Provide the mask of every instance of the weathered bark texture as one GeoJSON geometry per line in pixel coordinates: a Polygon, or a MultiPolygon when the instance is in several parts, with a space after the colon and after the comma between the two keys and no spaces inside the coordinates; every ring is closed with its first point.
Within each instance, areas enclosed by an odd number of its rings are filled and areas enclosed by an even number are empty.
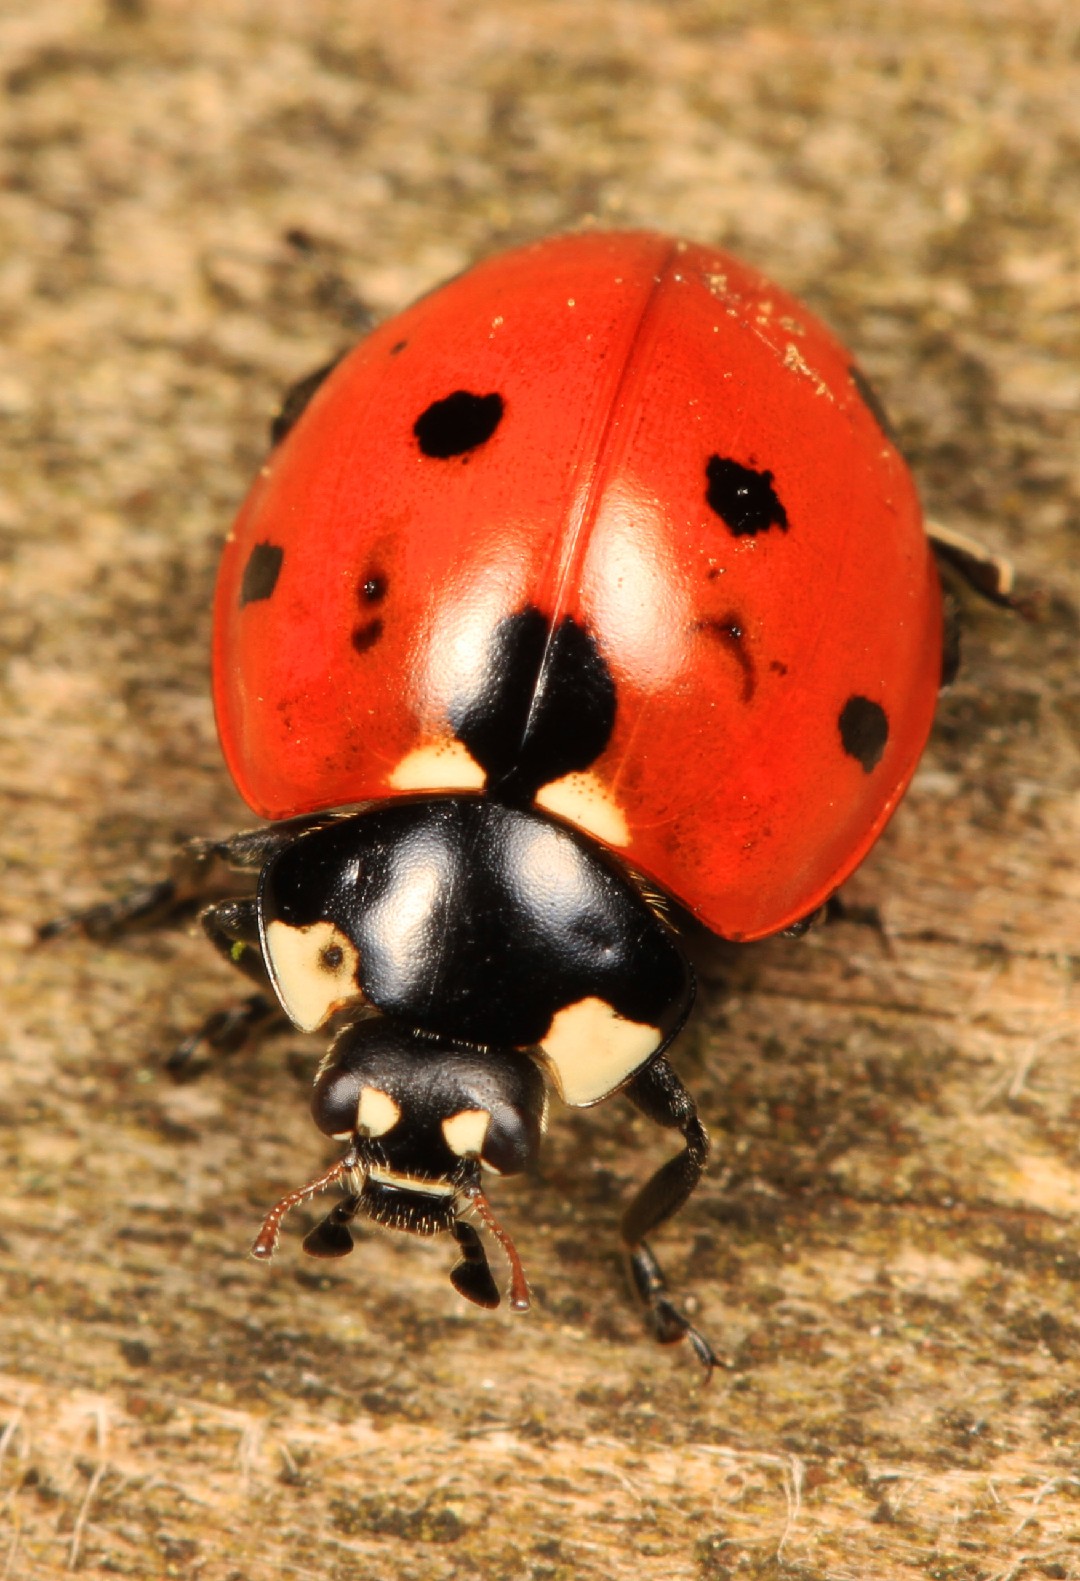
{"type": "Polygon", "coordinates": [[[18,1581],[60,1575],[307,1581],[924,1578],[978,1581],[1080,1576],[1080,1151],[1075,978],[1080,942],[1077,499],[1080,489],[1080,31],[1074,6],[1049,0],[765,0],[751,7],[714,0],[10,0],[0,11],[6,147],[0,191],[0,529],[6,605],[2,742],[4,999],[0,1575],[18,1581]],[[244,1255],[262,1210],[325,1159],[305,1110],[314,1050],[280,1038],[181,1087],[159,1074],[158,1054],[233,987],[198,940],[179,933],[28,949],[33,922],[159,871],[175,831],[224,832],[245,820],[219,763],[204,671],[214,559],[283,387],[355,337],[367,311],[387,312],[483,252],[594,216],[723,241],[801,294],[852,342],[890,409],[934,515],[1013,556],[1047,598],[1041,625],[970,609],[964,663],[910,797],[851,891],[881,909],[888,937],[852,924],[723,956],[680,1060],[717,1143],[708,1183],[662,1244],[672,1274],[731,1363],[704,1392],[690,1358],[650,1348],[621,1289],[614,1249],[619,1201],[669,1147],[621,1103],[554,1119],[541,1179],[498,1192],[537,1288],[530,1318],[470,1311],[450,1291],[447,1247],[367,1234],[352,1259],[329,1267],[302,1259],[294,1226],[271,1270],[244,1255]]]}

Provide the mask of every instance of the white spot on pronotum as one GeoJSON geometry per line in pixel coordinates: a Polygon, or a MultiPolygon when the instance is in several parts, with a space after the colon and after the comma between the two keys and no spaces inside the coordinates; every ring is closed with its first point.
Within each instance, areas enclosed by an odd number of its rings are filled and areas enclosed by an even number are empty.
{"type": "Polygon", "coordinates": [[[596,997],[588,997],[556,1013],[540,1047],[560,1095],[570,1106],[586,1106],[599,1102],[629,1080],[647,1061],[663,1041],[660,1029],[621,1018],[610,1004],[596,997]]]}
{"type": "Polygon", "coordinates": [[[401,1118],[401,1109],[397,1102],[383,1090],[370,1086],[363,1086],[361,1090],[357,1110],[356,1130],[370,1138],[377,1138],[392,1130],[401,1118]]]}
{"type": "Polygon", "coordinates": [[[630,832],[624,815],[610,793],[597,776],[589,772],[573,772],[543,786],[535,796],[536,804],[591,834],[608,846],[624,846],[629,844],[630,832]]]}
{"type": "Polygon", "coordinates": [[[279,920],[269,922],[266,932],[268,962],[276,990],[286,1012],[300,1031],[315,1032],[339,1009],[362,998],[358,984],[359,954],[351,940],[329,921],[320,921],[304,927],[293,927],[279,920]]]}
{"type": "Polygon", "coordinates": [[[435,791],[482,790],[486,782],[486,773],[461,742],[447,739],[419,747],[405,756],[387,777],[388,786],[400,791],[423,790],[435,791]]]}
{"type": "Polygon", "coordinates": [[[471,1109],[461,1111],[442,1120],[441,1127],[444,1138],[450,1150],[462,1157],[481,1153],[490,1123],[491,1116],[489,1111],[482,1109],[471,1109]]]}

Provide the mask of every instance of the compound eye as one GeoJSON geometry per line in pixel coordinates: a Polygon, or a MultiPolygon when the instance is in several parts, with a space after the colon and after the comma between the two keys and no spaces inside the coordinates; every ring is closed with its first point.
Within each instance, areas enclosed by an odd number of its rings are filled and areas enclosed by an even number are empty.
{"type": "Polygon", "coordinates": [[[528,1168],[536,1157],[544,1128],[546,1107],[542,1078],[531,1062],[523,1060],[519,1066],[503,1065],[496,1073],[486,1072],[487,1080],[470,1083],[478,1099],[481,1092],[486,1092],[491,1107],[464,1107],[442,1119],[441,1128],[446,1145],[459,1157],[478,1157],[483,1165],[501,1175],[517,1174],[528,1168]]]}
{"type": "Polygon", "coordinates": [[[339,1064],[327,1066],[318,1076],[312,1097],[311,1110],[314,1121],[323,1133],[338,1140],[349,1140],[357,1134],[377,1139],[392,1130],[401,1118],[401,1106],[387,1091],[364,1080],[363,1072],[339,1064]]]}
{"type": "Polygon", "coordinates": [[[532,1163],[538,1151],[543,1124],[543,1113],[521,1112],[505,1103],[496,1107],[480,1154],[482,1163],[499,1174],[506,1175],[521,1173],[532,1163]]]}
{"type": "Polygon", "coordinates": [[[363,996],[359,984],[360,955],[350,939],[330,921],[320,921],[304,926],[293,926],[275,919],[266,926],[266,952],[273,983],[283,1007],[296,1027],[303,1032],[315,1032],[336,1012],[361,1000],[363,996]]]}
{"type": "Polygon", "coordinates": [[[482,1163],[496,1173],[506,1175],[519,1173],[526,1168],[534,1155],[539,1137],[539,1125],[534,1117],[520,1114],[508,1105],[501,1104],[492,1112],[485,1109],[465,1109],[443,1119],[441,1126],[446,1145],[457,1155],[479,1157],[482,1163]]]}

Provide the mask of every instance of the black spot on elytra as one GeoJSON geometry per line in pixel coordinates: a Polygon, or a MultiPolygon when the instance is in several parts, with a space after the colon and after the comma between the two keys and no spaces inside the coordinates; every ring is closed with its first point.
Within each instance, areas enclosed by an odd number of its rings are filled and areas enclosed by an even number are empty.
{"type": "Polygon", "coordinates": [[[454,702],[449,715],[456,734],[488,776],[488,791],[502,801],[529,802],[541,786],[592,764],[608,744],[615,719],[616,693],[612,676],[591,635],[568,615],[554,629],[538,609],[530,607],[503,621],[493,634],[480,690],[454,702]]]}
{"type": "Polygon", "coordinates": [[[342,353],[296,382],[287,390],[278,413],[271,422],[270,432],[271,446],[278,446],[299,419],[318,389],[346,354],[342,353]]]}
{"type": "Polygon", "coordinates": [[[389,356],[398,356],[408,345],[408,340],[402,339],[393,344],[389,350],[389,356]]]}
{"type": "Polygon", "coordinates": [[[388,580],[383,573],[376,571],[371,571],[365,574],[358,587],[358,597],[361,603],[368,604],[377,604],[385,597],[388,590],[388,580]]]}
{"type": "Polygon", "coordinates": [[[352,634],[352,645],[357,654],[363,654],[373,647],[379,640],[383,633],[384,625],[382,619],[377,617],[357,627],[352,634]]]}
{"type": "Polygon", "coordinates": [[[787,675],[788,671],[788,666],[781,661],[773,660],[769,664],[770,671],[781,676],[787,675]]]}
{"type": "Polygon", "coordinates": [[[846,702],[839,716],[838,723],[841,741],[845,753],[857,760],[868,775],[874,769],[882,757],[889,735],[888,719],[881,705],[862,696],[853,695],[846,702]]]}
{"type": "Polygon", "coordinates": [[[504,399],[497,393],[482,395],[460,390],[430,404],[413,425],[413,431],[423,454],[436,459],[447,459],[470,452],[491,439],[504,414],[504,399]]]}
{"type": "Polygon", "coordinates": [[[786,512],[773,487],[773,474],[767,470],[757,471],[729,458],[712,455],[706,465],[706,502],[725,524],[735,537],[754,536],[775,526],[786,532],[789,524],[786,512]]]}
{"type": "Polygon", "coordinates": [[[756,690],[757,680],[756,667],[752,656],[747,650],[744,640],[744,631],[741,621],[735,612],[730,612],[718,618],[703,619],[697,622],[697,629],[703,630],[711,637],[717,640],[735,660],[740,669],[742,677],[742,701],[747,702],[751,701],[756,690]]]}
{"type": "Polygon", "coordinates": [[[269,542],[256,543],[250,552],[242,577],[239,599],[241,609],[249,603],[270,599],[274,591],[280,574],[284,556],[284,548],[269,542]]]}
{"type": "Polygon", "coordinates": [[[875,420],[884,435],[894,447],[899,448],[897,435],[881,400],[876,391],[860,368],[853,363],[847,371],[861,399],[875,420]]]}

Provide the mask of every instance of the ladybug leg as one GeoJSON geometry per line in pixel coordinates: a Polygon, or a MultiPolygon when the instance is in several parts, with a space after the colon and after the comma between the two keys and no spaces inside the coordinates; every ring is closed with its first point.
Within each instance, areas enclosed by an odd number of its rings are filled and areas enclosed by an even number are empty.
{"type": "Polygon", "coordinates": [[[783,937],[800,938],[813,929],[839,922],[846,922],[866,927],[877,933],[888,951],[892,952],[893,944],[878,906],[857,904],[846,901],[840,893],[835,893],[813,912],[781,931],[783,937]]]}
{"type": "Polygon", "coordinates": [[[500,1292],[492,1274],[484,1247],[476,1230],[459,1218],[452,1227],[452,1233],[461,1255],[450,1271],[450,1280],[456,1291],[473,1303],[487,1309],[494,1309],[500,1305],[500,1292]]]}
{"type": "Polygon", "coordinates": [[[258,872],[267,860],[308,827],[325,821],[325,817],[295,820],[240,832],[220,841],[195,837],[180,843],[171,861],[169,877],[137,888],[108,901],[52,919],[37,928],[37,942],[42,943],[71,933],[99,941],[139,927],[149,927],[169,919],[201,901],[228,882],[228,872],[258,872]]]}
{"type": "Polygon", "coordinates": [[[36,928],[36,941],[41,944],[69,934],[76,934],[92,940],[108,939],[126,930],[155,924],[181,908],[184,902],[179,898],[176,880],[169,878],[128,891],[112,900],[50,919],[36,928]]]}
{"type": "Polygon", "coordinates": [[[259,933],[257,903],[254,897],[226,899],[205,907],[199,915],[199,921],[209,941],[223,958],[263,988],[269,988],[269,981],[263,957],[259,933]]]}
{"type": "Polygon", "coordinates": [[[986,546],[937,522],[927,521],[926,531],[939,565],[950,567],[975,592],[987,601],[1014,610],[1025,611],[1027,601],[1015,595],[1015,571],[1010,561],[989,551],[986,546]]]}
{"type": "Polygon", "coordinates": [[[271,445],[276,447],[286,436],[301,416],[317,390],[342,359],[345,353],[340,354],[293,383],[286,391],[277,414],[272,421],[270,428],[271,445]]]}
{"type": "Polygon", "coordinates": [[[354,1242],[349,1226],[359,1211],[361,1203],[360,1195],[351,1194],[336,1203],[330,1211],[306,1236],[302,1244],[302,1249],[307,1255],[320,1259],[332,1259],[347,1255],[353,1250],[354,1242]]]}
{"type": "Polygon", "coordinates": [[[254,898],[225,900],[206,907],[199,918],[203,930],[219,954],[264,990],[211,1013],[194,1032],[182,1041],[166,1059],[166,1068],[174,1075],[187,1073],[198,1056],[207,1053],[233,1053],[247,1045],[257,1033],[268,1030],[276,1024],[287,1025],[287,1020],[271,990],[263,959],[259,936],[257,908],[254,898]]]}
{"type": "Polygon", "coordinates": [[[709,1141],[693,1101],[668,1062],[662,1055],[630,1082],[624,1093],[643,1114],[663,1127],[680,1130],[685,1142],[684,1150],[661,1166],[639,1191],[624,1213],[621,1226],[633,1289],[644,1310],[646,1325],[660,1343],[667,1344],[686,1339],[710,1376],[718,1360],[709,1343],[668,1298],[666,1280],[645,1238],[681,1209],[698,1184],[708,1159],[709,1141]]]}
{"type": "Polygon", "coordinates": [[[267,995],[254,994],[210,1014],[196,1030],[175,1047],[165,1060],[165,1067],[174,1077],[190,1074],[198,1056],[203,1053],[226,1054],[236,1052],[250,1043],[257,1034],[278,1023],[286,1025],[277,1003],[267,995]]]}
{"type": "Polygon", "coordinates": [[[938,691],[944,691],[954,683],[961,669],[963,641],[963,619],[959,603],[951,592],[943,592],[943,633],[942,666],[938,691]]]}

